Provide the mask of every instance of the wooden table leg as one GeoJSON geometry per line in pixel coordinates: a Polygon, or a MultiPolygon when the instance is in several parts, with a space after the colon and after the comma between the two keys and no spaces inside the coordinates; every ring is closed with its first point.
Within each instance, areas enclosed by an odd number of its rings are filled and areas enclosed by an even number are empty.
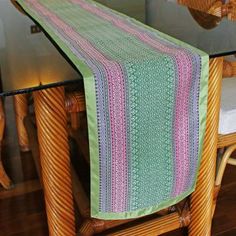
{"type": "Polygon", "coordinates": [[[23,121],[26,116],[27,116],[28,112],[28,107],[27,94],[21,94],[13,96],[15,112],[16,126],[17,128],[18,140],[20,148],[21,151],[24,152],[29,151],[29,142],[28,137],[23,121]]]}
{"type": "Polygon", "coordinates": [[[63,86],[58,88],[52,88],[39,91],[33,93],[35,105],[35,110],[39,145],[43,180],[47,216],[50,235],[61,236],[75,236],[75,223],[73,202],[72,195],[72,189],[70,167],[69,150],[67,126],[67,119],[65,109],[65,98],[63,86]]]}
{"type": "Polygon", "coordinates": [[[214,193],[215,173],[216,164],[217,144],[218,130],[219,118],[220,102],[221,88],[222,76],[223,64],[223,58],[216,58],[211,60],[210,61],[209,88],[208,99],[208,108],[206,130],[205,138],[204,142],[202,158],[197,182],[197,186],[195,191],[191,197],[191,222],[189,228],[189,236],[211,236],[211,227],[213,207],[213,197],[214,193]]]}

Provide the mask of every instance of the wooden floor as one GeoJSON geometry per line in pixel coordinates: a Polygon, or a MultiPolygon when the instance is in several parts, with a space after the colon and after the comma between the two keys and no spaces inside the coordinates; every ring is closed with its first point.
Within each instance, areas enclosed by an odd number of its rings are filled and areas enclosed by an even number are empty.
{"type": "MultiPolygon", "coordinates": [[[[48,235],[43,196],[31,155],[31,153],[20,153],[18,148],[11,98],[6,98],[6,103],[7,127],[3,149],[3,160],[7,171],[11,177],[15,184],[15,188],[5,192],[0,186],[0,236],[46,236],[48,235]]],[[[213,236],[235,236],[236,234],[236,168],[228,167],[225,177],[222,190],[219,198],[216,212],[213,223],[213,236]]],[[[167,236],[177,236],[186,235],[181,230],[164,235],[167,236]]]]}

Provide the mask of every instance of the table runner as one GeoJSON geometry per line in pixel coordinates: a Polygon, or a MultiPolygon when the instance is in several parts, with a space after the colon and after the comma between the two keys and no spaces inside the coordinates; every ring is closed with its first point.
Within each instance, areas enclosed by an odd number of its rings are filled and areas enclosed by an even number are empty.
{"type": "Polygon", "coordinates": [[[194,191],[201,155],[206,119],[208,70],[209,58],[205,53],[153,29],[137,21],[90,0],[18,0],[18,2],[29,15],[39,23],[42,27],[67,55],[83,75],[85,91],[89,136],[89,142],[91,165],[91,217],[103,219],[125,219],[143,216],[157,211],[174,204],[180,201],[194,191]]]}

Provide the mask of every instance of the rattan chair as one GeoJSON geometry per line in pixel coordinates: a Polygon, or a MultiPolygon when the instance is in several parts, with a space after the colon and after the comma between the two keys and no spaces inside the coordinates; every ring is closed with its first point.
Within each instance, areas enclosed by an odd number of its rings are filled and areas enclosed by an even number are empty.
{"type": "Polygon", "coordinates": [[[225,2],[224,0],[178,0],[178,3],[181,4],[188,6],[190,8],[205,12],[206,13],[211,14],[218,17],[222,18],[223,17],[228,17],[228,19],[232,20],[236,20],[236,1],[234,0],[229,0],[225,2]]]}
{"type": "MultiPolygon", "coordinates": [[[[22,152],[26,152],[30,150],[29,145],[29,139],[24,125],[24,121],[25,117],[29,114],[30,106],[30,94],[19,94],[13,96],[14,109],[15,113],[15,118],[17,131],[18,141],[21,153],[22,152]]],[[[80,127],[79,120],[79,113],[84,110],[85,110],[85,103],[84,98],[82,101],[81,99],[81,95],[82,91],[81,86],[77,86],[81,88],[76,91],[70,91],[66,92],[65,107],[68,114],[68,123],[70,123],[72,128],[75,130],[79,128],[80,127]]]]}
{"type": "Polygon", "coordinates": [[[223,177],[227,164],[236,166],[236,157],[231,157],[233,153],[236,149],[236,124],[234,124],[236,120],[236,102],[235,104],[236,98],[235,94],[236,88],[236,62],[224,61],[224,67],[222,87],[222,96],[219,128],[218,145],[219,154],[218,167],[215,184],[215,206],[218,194],[219,193],[223,177]]]}

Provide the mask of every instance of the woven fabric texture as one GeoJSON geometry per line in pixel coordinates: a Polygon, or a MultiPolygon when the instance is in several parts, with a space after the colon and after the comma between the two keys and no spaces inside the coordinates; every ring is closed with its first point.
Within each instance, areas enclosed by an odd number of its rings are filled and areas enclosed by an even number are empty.
{"type": "Polygon", "coordinates": [[[194,190],[201,153],[205,127],[207,92],[208,66],[208,56],[202,52],[140,23],[135,20],[89,0],[18,0],[19,3],[32,18],[37,21],[66,54],[82,73],[84,78],[88,122],[91,164],[91,215],[96,218],[111,219],[124,219],[147,215],[180,201],[194,190]]]}

